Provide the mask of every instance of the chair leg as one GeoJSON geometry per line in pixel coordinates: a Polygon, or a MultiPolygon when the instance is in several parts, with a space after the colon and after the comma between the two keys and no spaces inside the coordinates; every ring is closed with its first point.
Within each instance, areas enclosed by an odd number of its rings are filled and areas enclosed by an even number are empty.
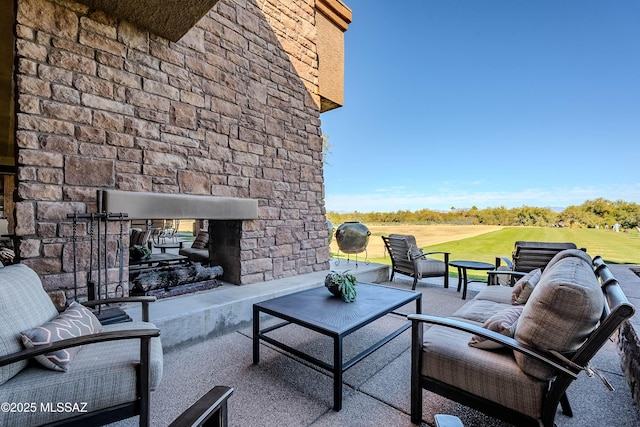
{"type": "Polygon", "coordinates": [[[572,417],[573,417],[573,413],[567,396],[565,391],[560,400],[561,408],[562,408],[562,412],[565,416],[572,417]]]}
{"type": "Polygon", "coordinates": [[[418,279],[418,276],[414,276],[413,287],[412,285],[412,290],[415,290],[416,288],[417,283],[418,279]]]}
{"type": "Polygon", "coordinates": [[[141,340],[140,347],[140,362],[138,366],[138,384],[140,408],[139,421],[139,427],[150,427],[150,387],[149,380],[151,352],[151,345],[150,338],[145,338],[141,340]]]}
{"type": "Polygon", "coordinates": [[[411,331],[412,336],[411,341],[411,365],[410,388],[410,414],[412,423],[419,425],[422,423],[422,388],[420,380],[420,375],[422,364],[422,351],[423,325],[421,322],[413,321],[411,331]]]}

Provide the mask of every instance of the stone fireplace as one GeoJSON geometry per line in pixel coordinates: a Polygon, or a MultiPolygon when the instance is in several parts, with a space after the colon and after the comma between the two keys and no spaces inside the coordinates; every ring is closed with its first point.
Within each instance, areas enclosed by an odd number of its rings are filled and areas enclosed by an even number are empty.
{"type": "MultiPolygon", "coordinates": [[[[3,45],[7,47],[5,86],[11,89],[5,113],[10,117],[8,145],[14,148],[11,194],[5,201],[5,212],[14,218],[16,260],[36,270],[49,294],[72,296],[74,279],[86,284],[89,240],[85,227],[77,230],[82,259],[80,272],[75,272],[72,260],[74,228],[67,215],[110,211],[127,213],[130,219],[206,219],[213,228],[211,244],[214,261],[224,265],[228,280],[241,285],[300,275],[329,268],[329,257],[324,200],[323,147],[320,113],[342,104],[340,67],[331,66],[342,57],[343,34],[351,19],[351,11],[338,0],[294,0],[183,2],[174,7],[199,9],[181,33],[170,35],[136,19],[150,2],[108,2],[65,0],[18,0],[10,3],[11,35],[3,45]],[[96,199],[96,190],[127,193],[131,198],[124,206],[106,206],[96,199]],[[155,195],[151,208],[140,203],[142,195],[155,195]]],[[[109,254],[117,252],[120,223],[109,224],[109,254]]],[[[110,254],[107,273],[111,281],[118,281],[118,264],[110,254]]],[[[160,19],[162,29],[177,30],[160,19]]],[[[186,15],[167,13],[174,20],[186,15]]]]}

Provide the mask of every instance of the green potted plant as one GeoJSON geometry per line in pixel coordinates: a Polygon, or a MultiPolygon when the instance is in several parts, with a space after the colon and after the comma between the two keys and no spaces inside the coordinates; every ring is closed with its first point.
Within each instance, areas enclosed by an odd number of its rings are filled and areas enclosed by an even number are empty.
{"type": "Polygon", "coordinates": [[[345,302],[349,303],[355,300],[357,293],[355,288],[357,280],[356,277],[346,271],[342,273],[332,271],[325,277],[325,285],[329,290],[332,293],[336,296],[341,296],[345,302]]]}
{"type": "Polygon", "coordinates": [[[141,245],[132,245],[129,250],[130,254],[130,258],[134,260],[147,259],[151,257],[151,251],[147,246],[141,245]]]}

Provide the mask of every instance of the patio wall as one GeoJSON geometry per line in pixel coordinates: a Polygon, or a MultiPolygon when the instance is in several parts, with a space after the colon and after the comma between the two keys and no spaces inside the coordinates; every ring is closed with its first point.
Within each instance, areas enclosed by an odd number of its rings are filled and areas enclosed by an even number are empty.
{"type": "MultiPolygon", "coordinates": [[[[16,218],[17,252],[21,261],[38,271],[48,292],[69,295],[72,288],[71,225],[66,218],[67,213],[95,211],[97,189],[240,197],[259,200],[259,219],[241,223],[241,285],[328,269],[329,257],[325,219],[319,103],[314,0],[221,0],[176,44],[133,25],[70,0],[18,0],[16,36],[17,132],[18,160],[16,218]]],[[[86,273],[79,276],[81,287],[86,281],[86,273]]]]}

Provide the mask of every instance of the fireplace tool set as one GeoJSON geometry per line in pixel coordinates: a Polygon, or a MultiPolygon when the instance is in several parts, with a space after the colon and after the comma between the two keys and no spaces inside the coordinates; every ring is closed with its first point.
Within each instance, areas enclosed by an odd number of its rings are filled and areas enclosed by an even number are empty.
{"type": "MultiPolygon", "coordinates": [[[[116,256],[118,268],[118,283],[115,288],[113,297],[125,297],[125,286],[128,286],[128,278],[125,283],[124,274],[124,221],[129,215],[125,213],[69,213],[66,217],[72,220],[72,244],[74,292],[74,300],[78,299],[78,227],[79,221],[84,222],[89,240],[89,252],[87,286],[87,300],[100,300],[109,298],[109,284],[108,229],[109,221],[119,221],[119,232],[116,237],[117,241],[117,251],[116,256]]],[[[103,324],[115,323],[132,320],[124,311],[116,307],[98,308],[97,316],[103,324]]]]}

